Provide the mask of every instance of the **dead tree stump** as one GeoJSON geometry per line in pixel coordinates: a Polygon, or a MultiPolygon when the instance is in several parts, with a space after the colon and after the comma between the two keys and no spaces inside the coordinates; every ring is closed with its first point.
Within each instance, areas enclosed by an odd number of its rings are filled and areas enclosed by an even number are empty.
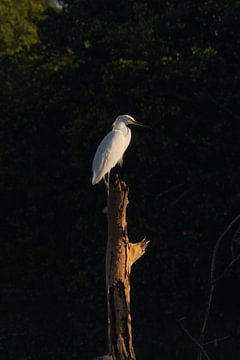
{"type": "Polygon", "coordinates": [[[136,359],[132,342],[132,333],[130,303],[130,279],[131,267],[145,252],[148,242],[145,238],[141,241],[137,243],[130,243],[128,238],[127,231],[126,210],[128,203],[128,188],[125,182],[120,180],[116,180],[115,184],[111,184],[108,201],[108,240],[106,254],[106,283],[108,314],[108,355],[98,358],[104,360],[134,360],[136,359]]]}

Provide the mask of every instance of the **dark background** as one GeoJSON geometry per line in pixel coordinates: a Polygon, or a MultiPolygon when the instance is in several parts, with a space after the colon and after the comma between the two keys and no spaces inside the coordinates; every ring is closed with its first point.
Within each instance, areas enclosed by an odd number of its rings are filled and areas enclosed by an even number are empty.
{"type": "MultiPolygon", "coordinates": [[[[7,14],[1,17],[1,22],[9,25],[0,31],[1,46],[0,51],[0,127],[0,158],[1,238],[0,261],[1,265],[0,342],[1,359],[20,360],[54,360],[89,359],[107,352],[107,335],[104,266],[107,235],[106,216],[101,213],[107,198],[103,184],[91,186],[91,163],[100,140],[109,131],[116,115],[128,113],[152,129],[133,128],[132,142],[125,156],[121,177],[129,184],[128,229],[130,241],[135,242],[146,236],[151,240],[147,253],[133,267],[131,292],[134,346],[138,360],[157,359],[196,359],[197,348],[180,328],[179,319],[193,336],[198,338],[209,293],[211,259],[214,246],[219,236],[239,213],[240,197],[240,89],[239,85],[240,73],[240,1],[192,1],[75,0],[67,2],[61,11],[47,8],[39,15],[34,16],[36,1],[31,1],[31,9],[23,0],[7,14]],[[29,30],[24,33],[27,24],[37,28],[36,40],[29,30]],[[21,6],[25,6],[26,15],[22,17],[21,6]]],[[[236,262],[216,285],[205,341],[228,337],[205,346],[212,360],[237,360],[240,355],[240,263],[236,262]]],[[[231,260],[230,249],[237,222],[224,238],[217,254],[216,272],[218,276],[231,260]]],[[[233,241],[236,253],[240,250],[238,241],[233,241]]]]}

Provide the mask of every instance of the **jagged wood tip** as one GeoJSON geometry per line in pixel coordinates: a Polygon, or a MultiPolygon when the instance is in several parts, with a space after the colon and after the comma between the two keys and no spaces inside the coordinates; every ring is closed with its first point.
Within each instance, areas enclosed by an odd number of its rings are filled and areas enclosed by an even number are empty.
{"type": "Polygon", "coordinates": [[[137,243],[129,243],[130,251],[129,255],[131,263],[131,265],[135,262],[142,256],[143,256],[146,250],[148,243],[149,245],[150,240],[148,240],[147,241],[146,236],[143,240],[137,243]]]}

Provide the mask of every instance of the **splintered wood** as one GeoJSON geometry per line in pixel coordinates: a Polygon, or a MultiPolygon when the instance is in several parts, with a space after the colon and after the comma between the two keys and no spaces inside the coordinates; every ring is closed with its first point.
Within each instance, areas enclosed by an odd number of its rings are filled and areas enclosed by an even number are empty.
{"type": "Polygon", "coordinates": [[[128,187],[122,180],[116,180],[115,184],[111,184],[108,202],[108,239],[106,255],[106,282],[108,313],[108,355],[97,358],[104,360],[136,360],[132,342],[132,331],[130,305],[130,274],[132,264],[140,258],[144,253],[149,242],[145,239],[137,243],[130,243],[128,238],[127,231],[126,210],[128,203],[128,187]]]}

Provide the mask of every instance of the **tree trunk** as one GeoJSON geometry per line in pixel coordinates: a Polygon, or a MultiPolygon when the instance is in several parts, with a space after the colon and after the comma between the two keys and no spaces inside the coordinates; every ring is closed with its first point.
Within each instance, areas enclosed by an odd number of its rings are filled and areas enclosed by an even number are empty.
{"type": "Polygon", "coordinates": [[[97,359],[108,360],[136,360],[132,342],[132,331],[130,305],[130,274],[132,264],[143,255],[149,241],[145,239],[137,243],[130,243],[128,238],[127,231],[126,210],[128,203],[128,187],[122,180],[116,180],[115,184],[111,184],[108,201],[108,239],[106,255],[106,283],[108,314],[108,348],[109,354],[97,359]]]}

